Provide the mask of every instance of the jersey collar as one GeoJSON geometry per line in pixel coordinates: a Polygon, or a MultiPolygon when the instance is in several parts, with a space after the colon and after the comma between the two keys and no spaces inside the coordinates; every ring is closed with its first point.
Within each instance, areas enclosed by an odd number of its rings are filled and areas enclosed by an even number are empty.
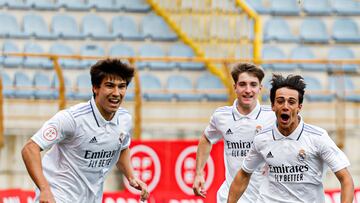
{"type": "Polygon", "coordinates": [[[259,102],[258,99],[255,107],[249,114],[245,115],[242,114],[238,111],[237,106],[238,100],[236,99],[233,104],[233,108],[232,113],[234,120],[235,121],[239,120],[243,118],[257,119],[257,118],[261,111],[261,107],[259,102]]]}
{"type": "Polygon", "coordinates": [[[115,114],[112,119],[113,120],[108,121],[102,116],[99,110],[96,105],[94,97],[92,97],[90,101],[91,109],[92,107],[92,112],[98,126],[99,127],[101,127],[109,123],[116,125],[117,124],[118,112],[118,110],[115,114]]]}
{"type": "Polygon", "coordinates": [[[277,127],[276,121],[275,124],[274,123],[272,133],[273,135],[273,139],[275,140],[279,140],[287,138],[293,140],[299,140],[300,137],[303,131],[304,125],[304,123],[302,117],[299,115],[298,115],[300,120],[299,124],[295,130],[288,136],[285,136],[281,134],[277,127]]]}

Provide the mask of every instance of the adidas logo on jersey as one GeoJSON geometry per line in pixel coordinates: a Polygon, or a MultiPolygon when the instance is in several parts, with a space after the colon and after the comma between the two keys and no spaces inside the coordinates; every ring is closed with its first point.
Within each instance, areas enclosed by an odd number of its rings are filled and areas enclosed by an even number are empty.
{"type": "Polygon", "coordinates": [[[226,133],[224,134],[228,135],[232,135],[233,133],[230,128],[226,131],[226,133]]]}
{"type": "Polygon", "coordinates": [[[270,150],[266,157],[267,158],[273,158],[274,157],[271,152],[270,150]]]}
{"type": "Polygon", "coordinates": [[[89,143],[97,143],[97,141],[96,137],[93,137],[90,141],[89,143]]]}

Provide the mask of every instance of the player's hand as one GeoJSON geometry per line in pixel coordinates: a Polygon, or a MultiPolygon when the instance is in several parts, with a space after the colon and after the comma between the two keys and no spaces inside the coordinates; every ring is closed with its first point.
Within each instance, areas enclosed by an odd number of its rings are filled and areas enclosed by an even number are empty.
{"type": "Polygon", "coordinates": [[[136,178],[129,180],[129,182],[130,186],[131,186],[139,190],[141,190],[141,194],[140,195],[141,201],[144,201],[148,199],[149,195],[148,188],[147,190],[147,185],[142,181],[136,178]]]}
{"type": "Polygon", "coordinates": [[[50,189],[45,189],[47,190],[43,190],[40,192],[39,203],[55,203],[55,200],[52,193],[50,189]]]}
{"type": "Polygon", "coordinates": [[[206,197],[206,192],[204,188],[205,180],[203,175],[202,174],[200,175],[196,175],[194,181],[193,186],[193,190],[195,195],[200,196],[204,198],[206,197]]]}

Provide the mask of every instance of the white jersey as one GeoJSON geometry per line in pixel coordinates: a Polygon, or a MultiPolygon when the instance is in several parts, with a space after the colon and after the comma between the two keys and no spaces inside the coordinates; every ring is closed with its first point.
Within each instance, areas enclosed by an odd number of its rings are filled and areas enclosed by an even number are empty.
{"type": "MultiPolygon", "coordinates": [[[[91,202],[102,203],[103,187],[104,180],[109,171],[117,162],[121,151],[130,145],[130,136],[129,132],[132,124],[130,114],[125,110],[121,108],[116,112],[112,120],[106,121],[102,116],[96,106],[94,99],[93,97],[89,102],[76,105],[69,109],[60,111],[53,117],[45,123],[42,127],[31,139],[39,145],[43,150],[52,147],[43,157],[42,162],[43,172],[49,183],[56,202],[69,202],[74,203],[91,202]]],[[[37,188],[35,201],[38,201],[39,195],[39,191],[37,188]]]]}
{"type": "Polygon", "coordinates": [[[250,173],[254,171],[259,164],[265,161],[268,168],[268,172],[266,180],[260,190],[260,196],[257,202],[300,203],[298,202],[309,203],[320,203],[325,202],[324,197],[324,191],[322,183],[323,176],[329,166],[332,171],[336,172],[350,165],[349,161],[345,155],[335,144],[328,135],[326,131],[318,127],[306,124],[301,120],[295,131],[286,137],[281,134],[275,124],[270,129],[265,129],[255,137],[253,146],[245,160],[243,166],[244,171],[250,173]]]}
{"type": "MultiPolygon", "coordinates": [[[[255,109],[247,115],[240,114],[237,109],[237,100],[235,100],[232,106],[225,106],[217,109],[212,116],[209,124],[204,132],[208,140],[213,144],[222,139],[224,140],[224,156],[226,179],[218,191],[217,196],[217,202],[226,202],[230,186],[237,172],[241,167],[244,158],[249,151],[253,142],[254,137],[257,132],[264,128],[268,128],[275,120],[275,115],[269,106],[261,106],[258,101],[255,109]]],[[[249,186],[240,200],[240,202],[254,202],[257,198],[262,176],[261,167],[259,169],[256,173],[252,175],[249,186]]]]}

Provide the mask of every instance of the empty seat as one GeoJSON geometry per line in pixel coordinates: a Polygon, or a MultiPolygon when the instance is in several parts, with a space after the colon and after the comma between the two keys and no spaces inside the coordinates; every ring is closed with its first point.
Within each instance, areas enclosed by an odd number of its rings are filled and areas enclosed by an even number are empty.
{"type": "Polygon", "coordinates": [[[303,42],[308,43],[328,43],[329,41],[329,35],[328,35],[326,27],[323,21],[317,18],[308,18],[310,19],[305,19],[302,23],[300,27],[300,38],[303,42]]]}
{"type": "Polygon", "coordinates": [[[171,94],[172,92],[172,97],[179,101],[200,101],[202,97],[195,90],[190,79],[184,76],[178,75],[172,75],[168,77],[167,82],[166,88],[171,94]]]}
{"type": "Polygon", "coordinates": [[[226,101],[228,100],[228,96],[227,91],[220,79],[215,76],[210,74],[211,73],[204,73],[198,78],[196,86],[196,89],[202,97],[203,98],[207,99],[209,101],[226,101]]]}
{"type": "Polygon", "coordinates": [[[125,40],[144,40],[144,37],[142,33],[140,33],[138,27],[132,18],[127,16],[117,16],[112,19],[111,26],[113,35],[114,35],[121,38],[125,40]]]}
{"type": "Polygon", "coordinates": [[[303,8],[304,12],[308,15],[330,15],[332,11],[331,8],[330,2],[327,0],[303,0],[303,8]]]}
{"type": "Polygon", "coordinates": [[[177,36],[168,26],[164,20],[160,17],[156,15],[152,14],[143,17],[141,24],[143,33],[145,37],[149,37],[153,40],[166,41],[172,41],[177,40],[177,36]]]}
{"type": "Polygon", "coordinates": [[[102,18],[98,16],[93,14],[89,14],[89,15],[84,16],[82,23],[82,32],[85,36],[90,37],[95,39],[104,40],[111,40],[115,38],[115,36],[111,33],[110,32],[108,27],[106,23],[102,18]]]}
{"type": "MultiPolygon", "coordinates": [[[[288,58],[280,48],[272,46],[266,46],[265,48],[264,46],[262,53],[264,61],[265,60],[283,60],[288,58]]],[[[294,68],[293,64],[275,63],[271,63],[267,64],[264,64],[261,66],[265,69],[270,69],[278,71],[290,71],[294,70],[295,66],[294,68]]]]}
{"type": "MultiPolygon", "coordinates": [[[[328,59],[331,60],[338,60],[355,59],[355,56],[352,50],[346,47],[337,47],[330,49],[328,53],[328,59]]],[[[330,71],[337,71],[356,72],[357,70],[357,66],[354,64],[329,64],[328,68],[329,68],[330,71]]]]}
{"type": "MultiPolygon", "coordinates": [[[[171,57],[183,57],[192,58],[195,56],[193,50],[189,47],[183,44],[175,44],[170,48],[169,55],[171,57]]],[[[203,63],[195,62],[176,62],[176,66],[184,70],[204,70],[204,66],[205,67],[203,63]]]]}
{"type": "Polygon", "coordinates": [[[35,89],[34,92],[34,97],[37,99],[52,99],[54,98],[53,89],[52,89],[50,80],[48,76],[42,73],[38,72],[37,71],[34,75],[33,81],[33,85],[35,89]]]}
{"type": "Polygon", "coordinates": [[[246,3],[258,13],[263,14],[268,14],[270,12],[268,8],[265,6],[264,5],[263,1],[261,0],[246,0],[246,3]]]}
{"type": "Polygon", "coordinates": [[[143,91],[143,97],[145,100],[152,101],[171,101],[172,97],[172,95],[167,93],[164,93],[164,90],[161,84],[159,79],[155,76],[150,74],[142,74],[140,77],[141,90],[143,91]]]}
{"type": "Polygon", "coordinates": [[[88,5],[86,0],[57,0],[57,3],[59,7],[63,7],[68,10],[82,11],[86,11],[90,9],[89,5],[88,5]]]}
{"type": "Polygon", "coordinates": [[[6,72],[2,71],[1,72],[2,81],[3,89],[3,96],[9,98],[14,97],[14,92],[15,92],[14,90],[13,83],[10,77],[6,72]]]}
{"type": "Polygon", "coordinates": [[[116,7],[125,11],[134,12],[147,12],[151,10],[151,8],[149,4],[147,4],[146,0],[130,0],[132,1],[126,0],[115,0],[116,6],[116,7]]]}
{"type": "Polygon", "coordinates": [[[59,8],[57,2],[56,4],[55,0],[27,0],[27,4],[31,7],[39,10],[55,10],[59,8]]]}
{"type": "MultiPolygon", "coordinates": [[[[8,56],[4,56],[3,61],[3,65],[6,67],[17,67],[22,65],[23,61],[23,57],[8,56]]],[[[20,51],[16,44],[12,42],[8,41],[4,41],[2,49],[3,53],[20,53],[20,51]]]]}
{"type": "Polygon", "coordinates": [[[347,101],[356,102],[360,102],[360,94],[355,90],[357,89],[354,84],[350,76],[344,75],[346,76],[330,76],[329,79],[329,88],[333,93],[335,95],[339,98],[347,101]]]}
{"type": "Polygon", "coordinates": [[[335,97],[334,96],[331,92],[327,90],[323,87],[318,79],[314,77],[310,76],[304,76],[304,80],[306,84],[307,94],[306,92],[305,97],[308,101],[313,102],[318,102],[320,101],[329,102],[333,101],[335,97]]]}
{"type": "Polygon", "coordinates": [[[298,6],[297,1],[293,0],[272,0],[270,1],[270,5],[271,13],[274,15],[299,15],[300,11],[299,7],[298,6]]]}
{"type": "MultiPolygon", "coordinates": [[[[74,97],[74,92],[72,87],[71,84],[70,80],[65,76],[62,77],[64,77],[65,89],[65,97],[68,99],[73,99],[74,97]]],[[[53,94],[54,98],[58,98],[59,96],[59,88],[60,84],[57,75],[55,74],[52,81],[51,86],[54,91],[53,90],[53,94]]]]}
{"type": "Polygon", "coordinates": [[[360,2],[359,2],[356,0],[333,0],[332,3],[332,7],[334,12],[339,15],[350,15],[348,16],[355,15],[360,15],[360,2]]]}
{"type": "MultiPolygon", "coordinates": [[[[84,45],[81,47],[80,54],[83,56],[96,56],[98,57],[105,56],[105,52],[103,48],[97,45],[93,45],[89,44],[90,45],[84,45]]],[[[95,59],[83,59],[80,64],[80,67],[83,68],[87,68],[96,63],[98,61],[95,59]]]]}
{"type": "Polygon", "coordinates": [[[289,26],[286,21],[281,18],[273,18],[266,22],[264,35],[264,39],[265,41],[269,41],[273,40],[281,42],[297,42],[298,40],[298,38],[293,35],[290,30],[289,26]]]}
{"type": "Polygon", "coordinates": [[[14,16],[10,14],[6,13],[0,13],[0,25],[1,23],[0,30],[0,37],[5,37],[20,38],[24,38],[29,37],[29,36],[22,32],[14,16]]]}
{"type": "Polygon", "coordinates": [[[112,0],[88,0],[88,4],[90,8],[94,8],[99,11],[116,11],[120,9],[116,6],[114,1],[112,0]]]}
{"type": "MultiPolygon", "coordinates": [[[[301,59],[306,60],[315,59],[315,56],[310,48],[302,46],[298,46],[300,47],[296,47],[292,50],[290,58],[293,59],[301,59]]],[[[295,65],[299,68],[306,71],[326,71],[326,65],[324,64],[314,64],[304,63],[301,63],[297,64],[292,64],[295,65]]]]}
{"type": "Polygon", "coordinates": [[[71,16],[63,14],[58,14],[60,15],[56,15],[52,18],[51,27],[52,30],[54,35],[56,35],[58,37],[66,39],[81,39],[85,37],[81,32],[80,34],[79,28],[74,18],[71,16]]]}
{"type": "Polygon", "coordinates": [[[116,44],[112,46],[109,51],[109,55],[113,57],[125,56],[130,57],[135,56],[135,51],[132,49],[133,48],[124,44],[116,44]]]}
{"type": "Polygon", "coordinates": [[[17,98],[25,98],[30,99],[28,98],[33,98],[34,95],[32,94],[34,93],[31,80],[29,78],[25,73],[21,72],[16,72],[14,76],[14,83],[15,89],[14,96],[17,98]]]}
{"type": "Polygon", "coordinates": [[[351,19],[336,19],[333,25],[333,32],[332,37],[336,42],[343,43],[359,43],[360,41],[360,35],[357,24],[351,19]]]}
{"type": "Polygon", "coordinates": [[[26,2],[26,0],[10,0],[12,1],[6,0],[6,3],[9,9],[23,9],[25,10],[30,8],[30,7],[26,2]]]}
{"type": "Polygon", "coordinates": [[[34,36],[35,38],[44,39],[54,39],[57,37],[56,36],[49,32],[48,26],[47,25],[42,17],[43,16],[41,16],[34,14],[28,14],[23,17],[23,23],[24,33],[28,34],[26,35],[34,36]]]}
{"type": "Polygon", "coordinates": [[[74,99],[83,100],[87,100],[91,99],[92,95],[93,95],[92,91],[92,87],[90,75],[88,74],[80,74],[82,75],[78,75],[76,79],[76,90],[74,93],[74,99]]]}
{"type": "MultiPolygon", "coordinates": [[[[139,48],[139,56],[142,57],[164,57],[166,56],[164,52],[161,47],[154,44],[146,44],[139,48]]],[[[147,61],[143,61],[141,62],[137,62],[136,66],[138,67],[136,68],[142,69],[146,67],[149,67],[150,69],[161,70],[170,70],[175,68],[176,64],[173,62],[163,62],[147,61]]]]}
{"type": "MultiPolygon", "coordinates": [[[[24,59],[24,63],[23,65],[28,68],[52,68],[53,64],[51,60],[49,58],[41,57],[25,57],[24,59]]],[[[31,43],[26,43],[24,47],[24,52],[27,53],[40,54],[44,53],[44,52],[41,46],[37,44],[31,43]]]]}
{"type": "MultiPolygon", "coordinates": [[[[73,50],[68,46],[64,44],[56,43],[54,43],[50,48],[50,53],[60,55],[73,55],[75,54],[73,50]]],[[[80,61],[77,59],[72,59],[62,58],[60,57],[58,62],[62,68],[79,68],[80,66],[80,61]]]]}

